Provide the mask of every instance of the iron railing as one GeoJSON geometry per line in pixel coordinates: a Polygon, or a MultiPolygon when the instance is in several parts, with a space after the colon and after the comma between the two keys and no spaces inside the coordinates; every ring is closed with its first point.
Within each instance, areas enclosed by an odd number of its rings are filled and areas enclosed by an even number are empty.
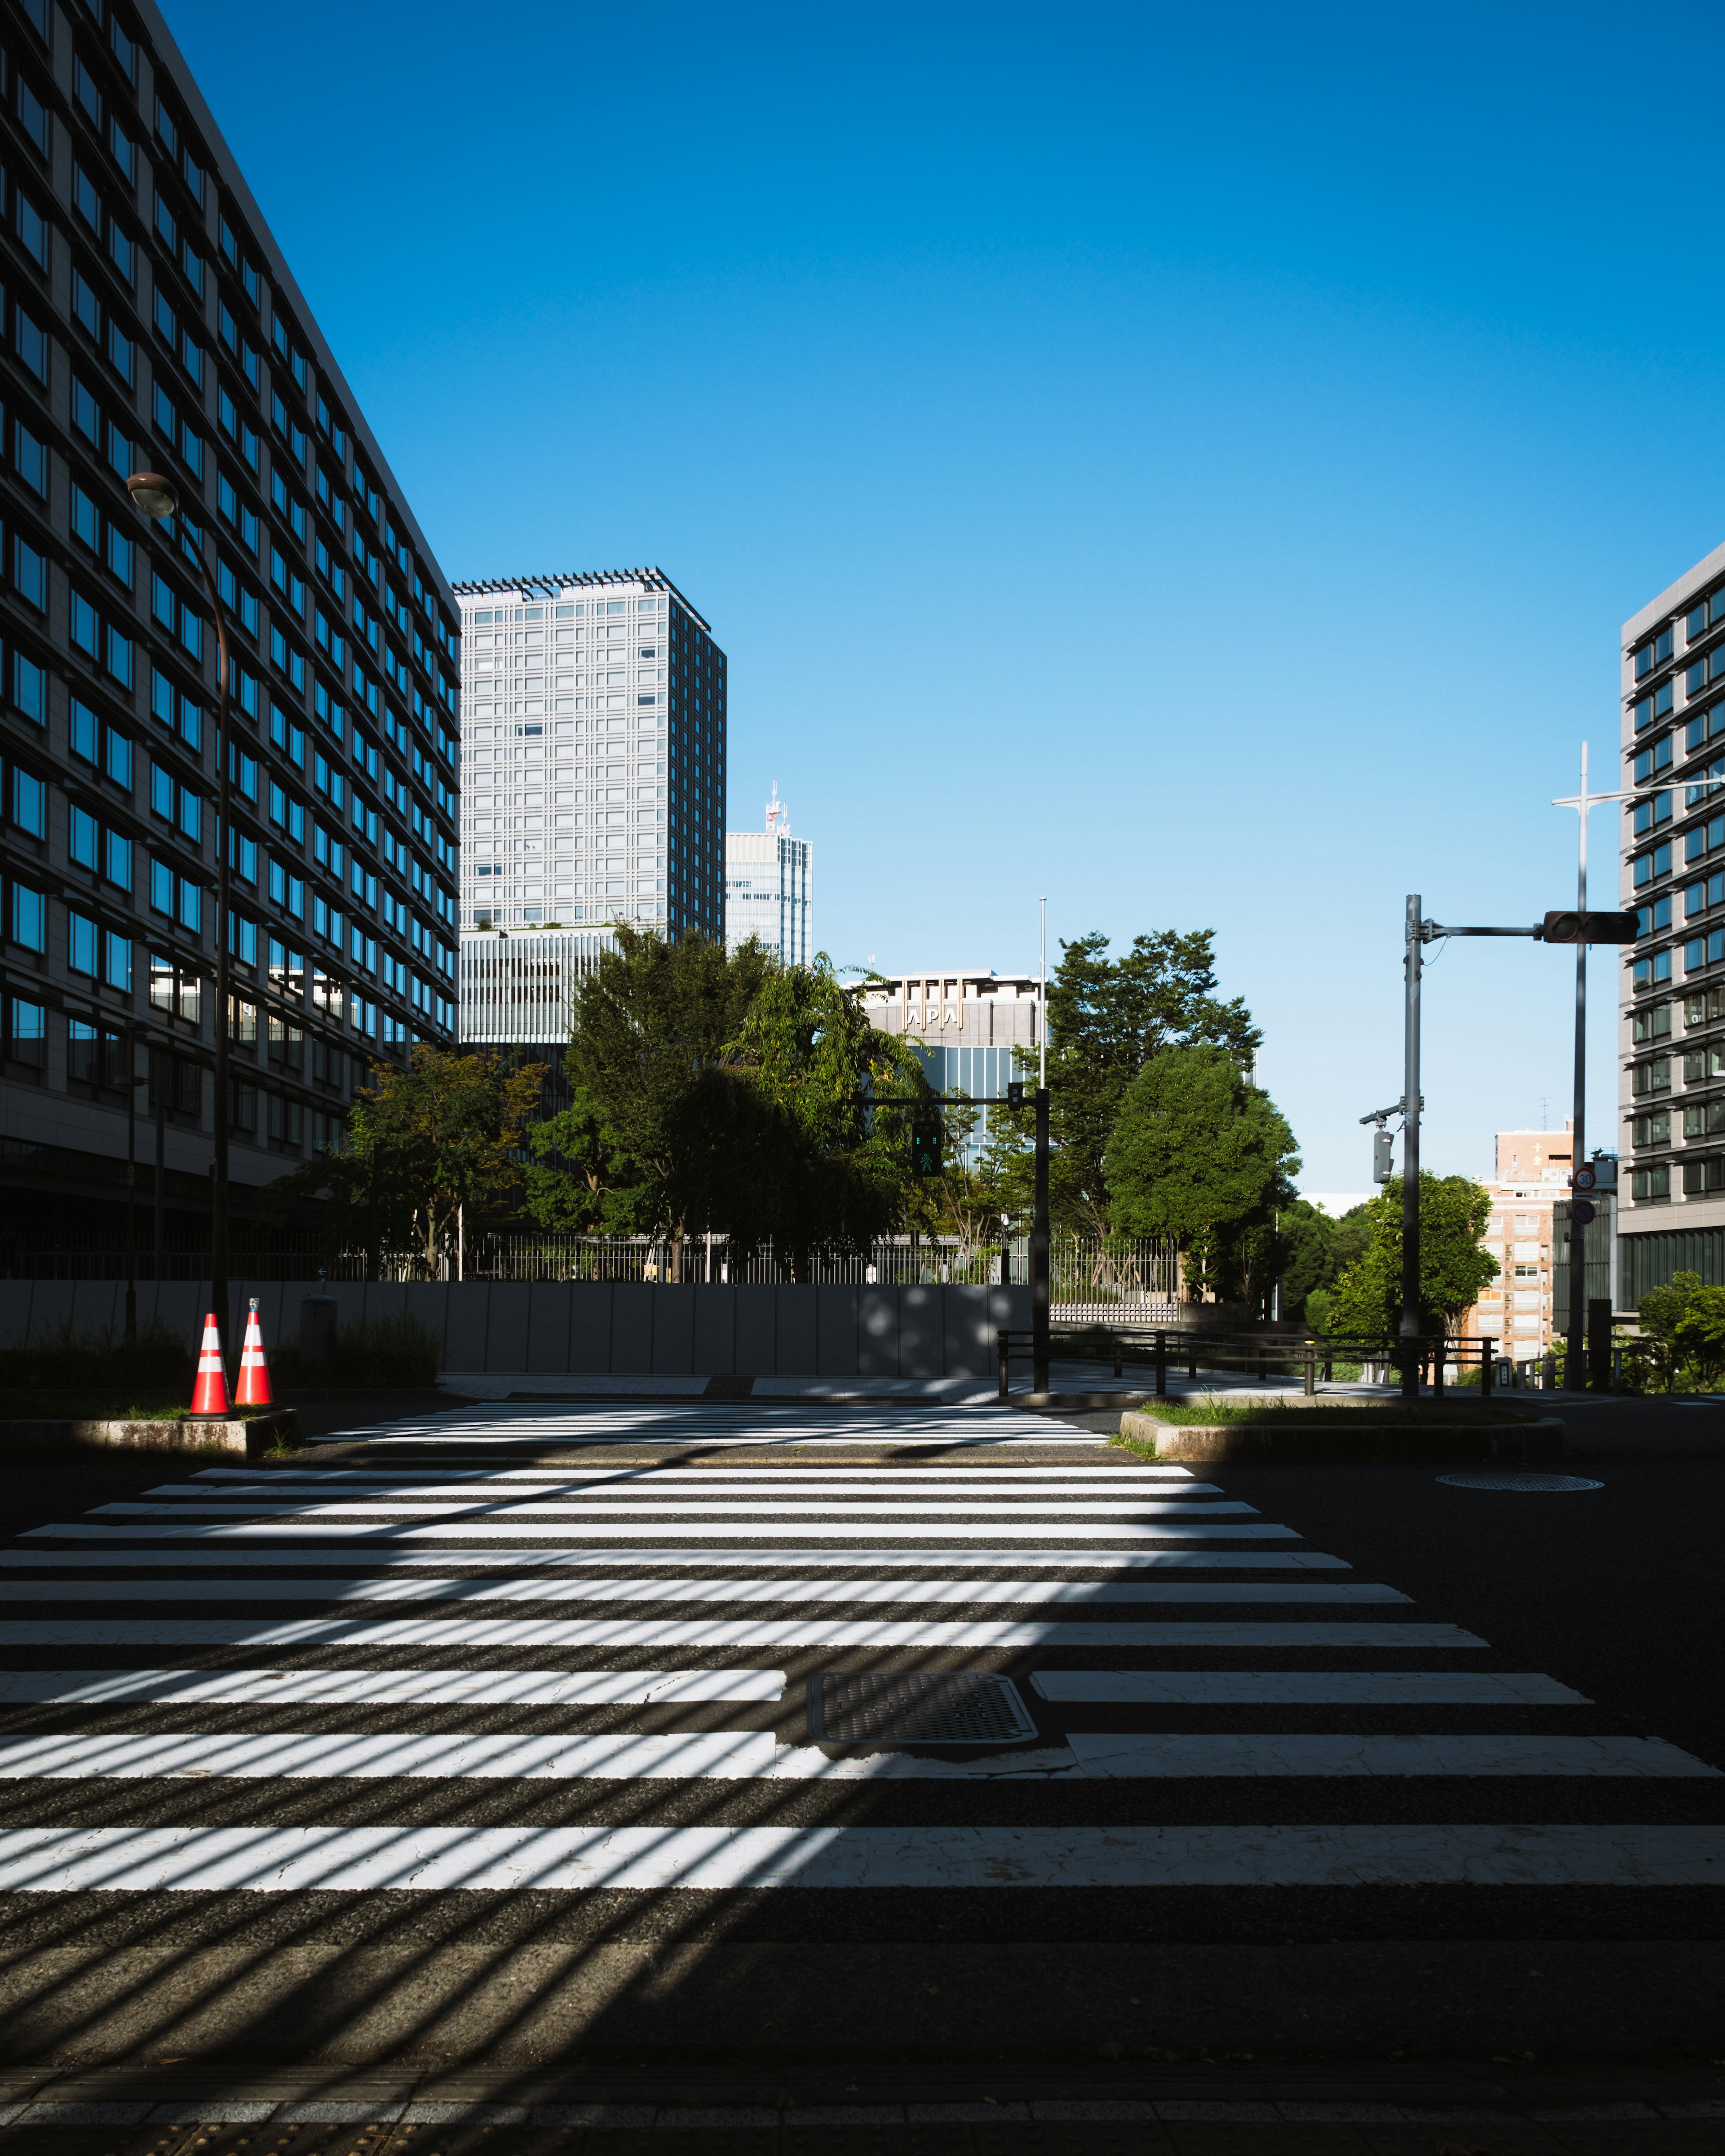
{"type": "MultiPolygon", "coordinates": [[[[1337,1368],[1356,1369],[1367,1382],[1388,1382],[1399,1374],[1408,1343],[1387,1336],[1346,1337],[1299,1332],[1229,1334],[1173,1327],[1146,1327],[1110,1321],[1050,1325],[1050,1355],[1068,1361],[1111,1361],[1114,1377],[1122,1378],[1129,1360],[1153,1368],[1155,1394],[1165,1397],[1169,1369],[1183,1368],[1189,1383],[1205,1372],[1266,1382],[1274,1375],[1301,1378],[1304,1394],[1314,1394],[1318,1381],[1333,1382],[1337,1368]]],[[[1430,1381],[1437,1397],[1471,1370],[1478,1371],[1477,1392],[1483,1400],[1500,1388],[1526,1381],[1501,1356],[1497,1338],[1442,1335],[1422,1338],[1414,1343],[1420,1382],[1430,1381]]],[[[999,1397],[1007,1399],[1011,1364],[1033,1359],[1033,1334],[1027,1330],[1002,1328],[996,1336],[999,1397]]]]}

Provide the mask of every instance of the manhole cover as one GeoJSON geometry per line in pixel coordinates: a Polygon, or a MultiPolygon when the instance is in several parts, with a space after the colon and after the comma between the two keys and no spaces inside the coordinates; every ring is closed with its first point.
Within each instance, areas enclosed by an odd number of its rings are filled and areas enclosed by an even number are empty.
{"type": "Polygon", "coordinates": [[[833,1673],[808,1680],[809,1733],[814,1741],[838,1744],[998,1744],[1034,1738],[1038,1732],[1014,1682],[1004,1676],[969,1673],[833,1673]]]}
{"type": "Polygon", "coordinates": [[[1441,1483],[1466,1489],[1535,1492],[1563,1492],[1595,1490],[1604,1486],[1598,1481],[1564,1475],[1511,1471],[1483,1471],[1443,1475],[1436,1479],[1441,1483]]]}

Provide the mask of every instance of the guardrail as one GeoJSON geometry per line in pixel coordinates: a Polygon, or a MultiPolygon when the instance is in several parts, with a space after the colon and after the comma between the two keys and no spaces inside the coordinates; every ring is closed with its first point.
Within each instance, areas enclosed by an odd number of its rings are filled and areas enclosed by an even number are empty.
{"type": "MultiPolygon", "coordinates": [[[[1320,1377],[1328,1383],[1337,1362],[1398,1367],[1406,1357],[1408,1343],[1399,1337],[1351,1338],[1312,1335],[1219,1335],[1184,1328],[1095,1325],[1050,1327],[1050,1352],[1072,1359],[1111,1360],[1114,1377],[1122,1377],[1126,1359],[1154,1363],[1156,1396],[1166,1397],[1168,1368],[1183,1363],[1189,1381],[1195,1382],[1204,1367],[1227,1374],[1255,1375],[1265,1383],[1272,1373],[1302,1377],[1304,1395],[1314,1396],[1320,1377]]],[[[1513,1366],[1501,1359],[1495,1337],[1429,1336],[1415,1342],[1421,1378],[1430,1370],[1434,1392],[1441,1398],[1447,1366],[1479,1368],[1479,1398],[1488,1400],[1497,1383],[1517,1382],[1513,1366]]],[[[1030,1331],[1000,1329],[997,1334],[999,1398],[1009,1398],[1010,1363],[1033,1360],[1030,1331]]]]}

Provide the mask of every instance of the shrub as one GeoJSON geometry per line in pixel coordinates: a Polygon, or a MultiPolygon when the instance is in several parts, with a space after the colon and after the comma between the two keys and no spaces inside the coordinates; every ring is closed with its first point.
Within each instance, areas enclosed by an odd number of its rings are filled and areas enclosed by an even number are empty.
{"type": "Polygon", "coordinates": [[[66,1322],[46,1336],[0,1352],[0,1387],[8,1389],[116,1389],[158,1386],[189,1390],[195,1373],[195,1359],[183,1339],[167,1325],[158,1322],[140,1328],[131,1345],[107,1327],[79,1334],[66,1322]]]}
{"type": "Polygon", "coordinates": [[[298,1388],[364,1386],[431,1387],[435,1383],[442,1345],[439,1335],[413,1316],[404,1315],[367,1320],[338,1327],[331,1356],[322,1363],[308,1363],[302,1356],[296,1339],[289,1338],[267,1354],[275,1385],[298,1388]]]}

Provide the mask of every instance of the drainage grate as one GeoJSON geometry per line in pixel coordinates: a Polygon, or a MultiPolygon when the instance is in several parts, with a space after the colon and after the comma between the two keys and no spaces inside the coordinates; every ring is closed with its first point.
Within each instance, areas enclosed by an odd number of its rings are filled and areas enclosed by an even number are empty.
{"type": "Polygon", "coordinates": [[[1466,1489],[1533,1492],[1563,1492],[1596,1490],[1604,1486],[1600,1481],[1571,1476],[1512,1471],[1482,1471],[1445,1475],[1435,1478],[1441,1483],[1466,1489]]]}
{"type": "Polygon", "coordinates": [[[1004,1676],[968,1673],[832,1673],[808,1680],[809,1731],[813,1741],[834,1744],[1001,1744],[1034,1739],[1039,1732],[1014,1683],[1004,1676]]]}

